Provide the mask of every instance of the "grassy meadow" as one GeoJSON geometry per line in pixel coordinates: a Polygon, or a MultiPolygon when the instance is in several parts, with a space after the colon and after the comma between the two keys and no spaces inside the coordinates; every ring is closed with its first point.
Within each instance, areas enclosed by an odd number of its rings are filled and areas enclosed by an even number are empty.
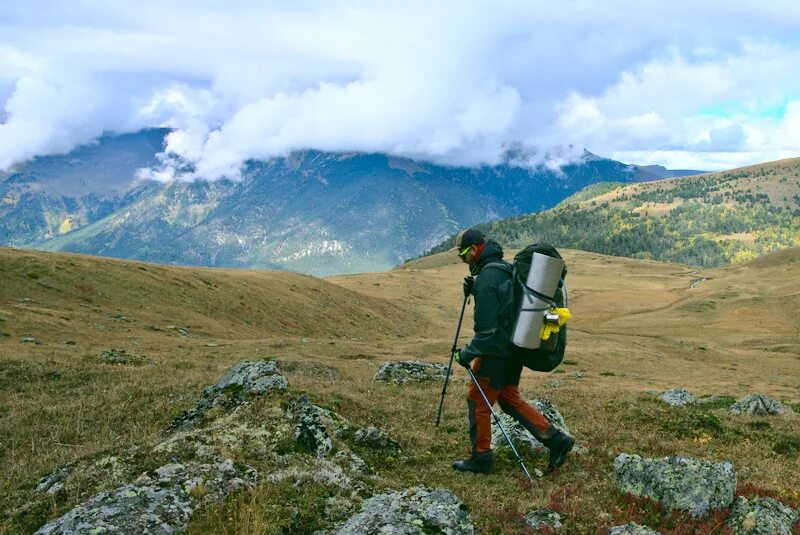
{"type": "MultiPolygon", "coordinates": [[[[789,249],[734,266],[703,270],[676,264],[567,250],[569,302],[573,315],[566,361],[552,374],[523,373],[521,389],[526,398],[548,397],[559,410],[583,449],[556,473],[527,486],[514,457],[501,456],[496,473],[490,475],[454,474],[449,465],[469,452],[465,403],[467,376],[457,369],[446,399],[442,426],[434,425],[442,384],[391,385],[372,381],[380,363],[411,358],[446,364],[461,303],[461,280],[467,269],[451,254],[443,253],[410,262],[392,271],[321,279],[283,272],[173,267],[102,258],[0,248],[0,457],[4,472],[0,484],[0,532],[31,532],[105,486],[103,481],[90,481],[35,507],[27,506],[38,478],[59,466],[161,440],[169,422],[238,361],[270,358],[280,360],[291,391],[265,397],[244,408],[242,417],[250,423],[269,422],[285,400],[304,391],[318,405],[335,411],[361,426],[376,425],[402,444],[408,456],[375,461],[381,487],[397,489],[419,484],[450,489],[466,503],[474,523],[484,534],[525,533],[521,518],[529,509],[551,507],[561,512],[566,533],[593,533],[632,520],[667,533],[725,533],[720,514],[697,520],[680,515],[666,516],[655,504],[623,495],[614,488],[613,459],[621,451],[651,457],[682,455],[735,464],[741,495],[773,496],[800,507],[800,417],[751,417],[730,415],[725,407],[746,394],[765,393],[800,411],[800,249],[789,249]],[[722,395],[718,404],[672,409],[653,394],[682,386],[696,395],[722,395]],[[98,354],[112,347],[144,357],[138,366],[101,363],[98,354]]],[[[188,533],[309,533],[326,526],[323,488],[266,482],[195,513],[188,533]]],[[[528,468],[545,468],[545,456],[527,456],[528,468]]],[[[469,309],[460,341],[466,344],[472,332],[469,309]]],[[[256,459],[242,459],[264,472],[272,468],[256,459]]]]}

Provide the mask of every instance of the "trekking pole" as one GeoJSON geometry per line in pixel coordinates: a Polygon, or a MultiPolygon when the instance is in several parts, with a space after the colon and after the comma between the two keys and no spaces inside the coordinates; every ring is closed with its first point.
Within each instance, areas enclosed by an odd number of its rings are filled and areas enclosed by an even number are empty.
{"type": "Polygon", "coordinates": [[[453,343],[449,362],[441,396],[441,399],[435,424],[438,428],[440,421],[443,408],[443,404],[449,379],[451,373],[454,357],[457,347],[458,339],[468,297],[468,295],[465,295],[462,305],[457,328],[453,343]]]}
{"type": "Polygon", "coordinates": [[[470,367],[466,367],[467,371],[486,404],[495,422],[501,430],[513,452],[518,460],[525,474],[531,483],[533,484],[533,480],[520,456],[506,431],[502,425],[497,415],[493,409],[481,387],[473,373],[472,369],[470,367]]]}

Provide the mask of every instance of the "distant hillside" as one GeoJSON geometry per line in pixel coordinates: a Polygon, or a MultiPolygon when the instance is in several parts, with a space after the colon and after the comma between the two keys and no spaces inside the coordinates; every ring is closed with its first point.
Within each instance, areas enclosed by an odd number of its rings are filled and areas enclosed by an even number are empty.
{"type": "Polygon", "coordinates": [[[12,174],[0,179],[0,244],[128,258],[160,263],[225,267],[268,267],[322,275],[384,270],[420,254],[464,226],[550,208],[588,185],[604,181],[633,182],[672,172],[659,167],[631,166],[585,152],[580,160],[556,170],[518,166],[512,153],[498,166],[451,167],[379,154],[303,151],[265,162],[248,162],[239,181],[155,183],[135,181],[136,169],[156,164],[165,129],[107,138],[66,155],[37,159],[21,166],[12,174]]]}
{"type": "MultiPolygon", "coordinates": [[[[800,246],[800,159],[789,159],[717,173],[628,185],[611,183],[593,185],[560,203],[554,210],[479,225],[490,235],[511,248],[539,241],[546,241],[559,246],[615,255],[671,261],[706,267],[742,262],[774,250],[800,246]]],[[[439,252],[453,246],[450,238],[429,252],[439,252]]]]}

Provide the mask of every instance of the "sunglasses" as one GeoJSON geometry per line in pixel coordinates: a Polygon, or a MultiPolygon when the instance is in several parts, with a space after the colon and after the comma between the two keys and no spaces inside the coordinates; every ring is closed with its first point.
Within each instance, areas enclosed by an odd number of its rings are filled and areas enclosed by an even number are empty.
{"type": "Polygon", "coordinates": [[[468,246],[458,253],[458,256],[463,258],[468,252],[469,251],[471,246],[468,246]]]}

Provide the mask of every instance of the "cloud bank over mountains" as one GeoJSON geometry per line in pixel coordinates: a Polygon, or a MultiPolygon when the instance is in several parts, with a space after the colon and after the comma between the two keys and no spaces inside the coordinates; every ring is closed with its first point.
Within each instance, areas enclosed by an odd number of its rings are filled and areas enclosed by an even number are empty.
{"type": "Polygon", "coordinates": [[[130,132],[153,126],[170,126],[163,168],[148,171],[148,176],[168,180],[181,168],[185,178],[236,177],[244,160],[267,158],[306,148],[336,151],[376,151],[452,164],[496,163],[510,144],[524,144],[530,165],[539,163],[570,145],[634,164],[660,163],[675,168],[718,169],[799,155],[800,142],[800,9],[795,2],[766,0],[746,7],[715,0],[689,5],[674,2],[578,1],[557,5],[541,2],[389,2],[355,5],[345,1],[284,3],[198,1],[191,4],[145,0],[135,5],[121,2],[10,2],[0,8],[0,170],[36,156],[66,152],[107,132],[130,132]]]}

